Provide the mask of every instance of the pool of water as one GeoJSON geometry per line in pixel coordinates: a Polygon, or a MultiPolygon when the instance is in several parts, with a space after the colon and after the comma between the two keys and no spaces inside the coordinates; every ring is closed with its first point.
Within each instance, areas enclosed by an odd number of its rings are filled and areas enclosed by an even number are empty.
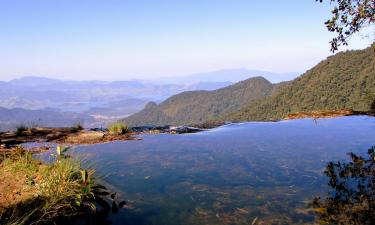
{"type": "Polygon", "coordinates": [[[307,204],[315,195],[324,195],[327,191],[327,180],[322,173],[326,164],[330,161],[347,159],[346,152],[353,152],[364,154],[370,146],[375,145],[375,118],[359,116],[328,119],[320,119],[316,121],[309,119],[275,122],[252,122],[227,125],[201,133],[178,135],[163,134],[157,135],[143,135],[141,141],[129,141],[78,147],[73,151],[84,156],[96,170],[100,176],[121,194],[122,198],[129,200],[131,208],[124,209],[112,217],[113,224],[161,225],[178,224],[251,224],[256,218],[256,224],[294,224],[311,223],[315,216],[307,209],[307,204]]]}

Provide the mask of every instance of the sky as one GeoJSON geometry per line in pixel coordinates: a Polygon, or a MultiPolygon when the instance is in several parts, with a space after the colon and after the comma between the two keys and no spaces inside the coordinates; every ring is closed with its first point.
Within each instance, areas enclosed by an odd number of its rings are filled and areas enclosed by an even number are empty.
{"type": "MultiPolygon", "coordinates": [[[[313,0],[273,0],[263,1],[235,0],[231,1],[225,0],[174,0],[170,1],[152,0],[117,1],[111,0],[67,0],[61,1],[39,0],[0,0],[0,80],[8,80],[25,76],[42,76],[60,79],[83,80],[109,80],[150,79],[158,77],[177,76],[223,69],[244,68],[277,72],[304,72],[331,54],[329,42],[333,35],[326,30],[324,23],[330,16],[331,5],[318,3],[313,0]]],[[[350,41],[349,49],[361,49],[369,46],[371,40],[358,35],[350,41]]]]}

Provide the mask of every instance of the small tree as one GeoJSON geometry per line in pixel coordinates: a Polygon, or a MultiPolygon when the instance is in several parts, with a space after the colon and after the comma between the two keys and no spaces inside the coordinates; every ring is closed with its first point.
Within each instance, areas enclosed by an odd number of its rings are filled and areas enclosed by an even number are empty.
{"type": "Polygon", "coordinates": [[[323,224],[357,224],[366,225],[375,224],[375,147],[373,147],[368,150],[366,158],[349,152],[351,162],[331,162],[328,164],[324,173],[328,176],[330,190],[327,198],[322,200],[319,198],[315,198],[312,204],[319,216],[319,222],[323,224]]]}
{"type": "MultiPolygon", "coordinates": [[[[332,17],[324,23],[329,31],[337,33],[337,36],[332,39],[331,43],[331,51],[333,52],[337,51],[339,46],[344,45],[348,45],[348,40],[354,33],[358,32],[365,27],[373,25],[375,21],[375,0],[327,0],[335,5],[332,11],[332,17]]],[[[317,0],[315,1],[323,2],[323,0],[317,0]]],[[[375,37],[373,37],[373,41],[375,44],[375,37]]],[[[374,43],[373,46],[375,47],[374,43]]]]}

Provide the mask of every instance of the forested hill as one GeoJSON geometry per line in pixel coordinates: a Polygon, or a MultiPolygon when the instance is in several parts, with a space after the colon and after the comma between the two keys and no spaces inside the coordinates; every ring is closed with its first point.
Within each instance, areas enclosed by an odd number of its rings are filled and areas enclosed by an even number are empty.
{"type": "Polygon", "coordinates": [[[369,48],[361,50],[342,52],[328,58],[301,76],[281,87],[278,91],[267,97],[251,104],[233,113],[221,117],[221,120],[242,121],[280,119],[291,113],[303,111],[349,109],[360,111],[369,111],[375,99],[375,53],[373,48],[369,48]]]}
{"type": "Polygon", "coordinates": [[[207,122],[238,121],[260,121],[281,119],[289,114],[304,111],[350,109],[358,111],[369,111],[375,99],[375,52],[371,47],[363,50],[348,51],[339,53],[324,60],[301,76],[291,81],[278,84],[272,84],[262,77],[252,78],[215,91],[197,91],[185,92],[171,97],[160,104],[150,103],[141,111],[123,120],[131,126],[148,125],[167,125],[198,124],[207,122]]]}
{"type": "Polygon", "coordinates": [[[150,103],[146,105],[145,109],[123,120],[131,126],[150,125],[167,125],[197,124],[216,119],[231,112],[235,111],[241,108],[245,105],[248,105],[257,100],[265,97],[271,94],[272,92],[279,85],[274,85],[262,77],[254,77],[224,88],[213,91],[190,91],[175,95],[169,98],[160,104],[150,103]]]}

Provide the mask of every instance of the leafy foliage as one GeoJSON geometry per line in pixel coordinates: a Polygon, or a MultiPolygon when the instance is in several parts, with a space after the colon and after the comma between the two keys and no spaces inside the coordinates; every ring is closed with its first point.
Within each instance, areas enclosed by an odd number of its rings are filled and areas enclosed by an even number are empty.
{"type": "Polygon", "coordinates": [[[351,162],[330,162],[326,168],[325,173],[329,179],[330,192],[327,198],[322,200],[320,198],[316,198],[312,204],[319,216],[319,222],[325,224],[357,224],[366,225],[375,224],[375,148],[373,147],[368,150],[367,158],[349,152],[351,162]]]}
{"type": "MultiPolygon", "coordinates": [[[[373,0],[329,0],[330,2],[335,4],[335,5],[332,11],[332,18],[331,18],[325,22],[326,28],[331,32],[337,33],[337,37],[333,38],[331,42],[331,51],[336,51],[340,45],[348,45],[348,39],[355,33],[360,31],[364,27],[372,25],[375,21],[375,4],[373,0]]],[[[323,2],[323,0],[317,0],[315,1],[323,2]]]]}

